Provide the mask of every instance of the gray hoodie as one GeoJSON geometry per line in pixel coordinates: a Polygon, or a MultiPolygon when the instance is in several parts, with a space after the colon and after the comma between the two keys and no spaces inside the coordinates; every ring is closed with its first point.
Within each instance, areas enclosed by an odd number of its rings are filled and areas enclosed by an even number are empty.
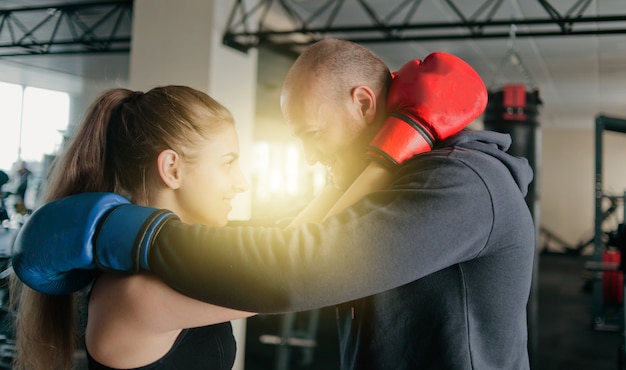
{"type": "Polygon", "coordinates": [[[320,224],[307,224],[295,229],[239,227],[213,228],[168,222],[158,236],[150,257],[154,272],[183,293],[211,303],[261,313],[278,313],[337,305],[341,352],[341,369],[528,369],[526,309],[531,283],[535,243],[535,233],[532,217],[524,199],[533,174],[527,160],[505,153],[512,141],[509,135],[484,131],[463,131],[429,152],[414,157],[401,166],[388,189],[370,194],[350,208],[320,224]]]}

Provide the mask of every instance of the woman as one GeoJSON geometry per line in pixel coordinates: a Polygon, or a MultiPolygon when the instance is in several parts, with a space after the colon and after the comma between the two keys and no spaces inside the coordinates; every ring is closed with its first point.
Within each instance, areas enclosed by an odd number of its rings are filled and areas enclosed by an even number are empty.
{"type": "MultiPolygon", "coordinates": [[[[134,203],[174,211],[184,222],[224,226],[231,208],[231,200],[248,186],[238,164],[239,145],[233,118],[229,111],[206,94],[185,86],[157,87],[145,93],[121,89],[108,90],[93,102],[67,149],[53,169],[47,195],[47,201],[82,192],[115,192],[125,196],[134,203]]],[[[253,314],[210,305],[181,295],[150,274],[128,276],[105,272],[99,275],[88,294],[88,310],[85,340],[90,369],[144,369],[232,369],[236,348],[229,320],[247,317],[253,314]]],[[[12,290],[19,295],[17,330],[17,353],[13,369],[71,369],[77,334],[78,309],[84,296],[47,296],[24,287],[12,290]]]]}

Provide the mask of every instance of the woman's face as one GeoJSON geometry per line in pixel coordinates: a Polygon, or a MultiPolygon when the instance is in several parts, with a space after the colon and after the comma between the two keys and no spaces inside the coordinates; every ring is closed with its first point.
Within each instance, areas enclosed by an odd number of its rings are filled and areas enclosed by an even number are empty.
{"type": "Polygon", "coordinates": [[[244,191],[248,188],[248,184],[239,166],[239,148],[238,137],[234,126],[230,125],[217,134],[212,134],[210,139],[204,143],[194,161],[183,165],[182,170],[181,184],[176,194],[176,201],[178,205],[178,215],[184,222],[194,224],[202,224],[214,226],[224,226],[227,222],[228,215],[232,208],[231,203],[236,194],[244,191]]]}

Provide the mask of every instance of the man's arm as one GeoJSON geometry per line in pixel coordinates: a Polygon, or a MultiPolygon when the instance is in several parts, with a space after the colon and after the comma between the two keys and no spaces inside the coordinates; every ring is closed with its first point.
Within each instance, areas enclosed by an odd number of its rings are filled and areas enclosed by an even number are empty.
{"type": "Polygon", "coordinates": [[[419,175],[395,183],[390,189],[372,194],[340,214],[329,218],[322,224],[307,224],[288,230],[277,228],[215,228],[188,225],[175,221],[167,221],[150,250],[149,268],[167,283],[188,296],[222,306],[262,313],[275,313],[304,310],[336,304],[371,295],[406,284],[450,265],[473,258],[484,248],[493,217],[488,193],[473,171],[453,160],[443,168],[433,167],[419,175]],[[472,185],[455,180],[433,183],[438,177],[442,180],[466,178],[472,185]]]}

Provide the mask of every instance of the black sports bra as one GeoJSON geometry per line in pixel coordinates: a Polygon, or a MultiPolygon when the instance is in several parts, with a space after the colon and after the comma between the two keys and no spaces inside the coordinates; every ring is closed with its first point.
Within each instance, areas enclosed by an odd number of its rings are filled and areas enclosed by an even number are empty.
{"type": "MultiPolygon", "coordinates": [[[[168,353],[154,363],[134,369],[135,370],[205,370],[209,369],[226,370],[232,369],[236,352],[236,345],[230,322],[183,330],[168,353]]],[[[116,370],[95,361],[87,351],[88,370],[116,370]]]]}

